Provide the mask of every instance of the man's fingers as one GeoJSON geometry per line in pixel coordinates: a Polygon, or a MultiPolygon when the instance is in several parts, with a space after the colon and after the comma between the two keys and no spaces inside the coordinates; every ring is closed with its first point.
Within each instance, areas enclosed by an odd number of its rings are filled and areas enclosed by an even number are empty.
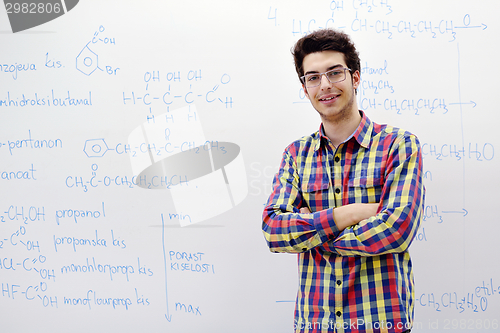
{"type": "Polygon", "coordinates": [[[304,207],[300,208],[300,213],[311,213],[311,212],[307,207],[304,207]]]}

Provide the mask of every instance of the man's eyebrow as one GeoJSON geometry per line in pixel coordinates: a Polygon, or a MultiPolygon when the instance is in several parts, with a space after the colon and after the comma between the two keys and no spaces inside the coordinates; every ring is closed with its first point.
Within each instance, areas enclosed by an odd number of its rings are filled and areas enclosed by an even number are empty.
{"type": "MultiPolygon", "coordinates": [[[[327,68],[326,72],[339,67],[343,68],[343,65],[341,64],[337,64],[332,66],[331,66],[328,68],[327,68]]],[[[305,73],[303,74],[305,75],[312,74],[316,74],[321,72],[315,71],[309,71],[305,73]]]]}

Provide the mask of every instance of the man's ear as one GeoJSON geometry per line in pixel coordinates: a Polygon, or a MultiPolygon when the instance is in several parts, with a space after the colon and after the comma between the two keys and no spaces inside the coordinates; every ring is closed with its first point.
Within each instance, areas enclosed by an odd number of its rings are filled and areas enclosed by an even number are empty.
{"type": "Polygon", "coordinates": [[[356,89],[359,87],[361,81],[360,76],[360,74],[358,70],[357,70],[353,73],[352,74],[352,80],[353,88],[356,89]]]}
{"type": "Polygon", "coordinates": [[[310,98],[307,90],[305,86],[306,85],[302,85],[303,90],[306,97],[310,100],[310,98]]]}

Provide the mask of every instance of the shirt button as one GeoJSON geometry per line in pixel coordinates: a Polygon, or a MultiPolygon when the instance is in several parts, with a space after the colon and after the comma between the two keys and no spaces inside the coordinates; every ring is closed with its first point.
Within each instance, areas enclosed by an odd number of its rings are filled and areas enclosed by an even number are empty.
{"type": "Polygon", "coordinates": [[[338,188],[336,188],[335,191],[336,194],[340,194],[341,190],[338,188]]]}
{"type": "Polygon", "coordinates": [[[340,159],[337,155],[335,158],[335,162],[337,162],[337,164],[340,160],[340,159]]]}
{"type": "Polygon", "coordinates": [[[341,280],[337,280],[336,284],[337,282],[337,285],[341,286],[340,285],[342,284],[341,280]]]}
{"type": "Polygon", "coordinates": [[[342,311],[337,311],[336,314],[339,318],[340,317],[342,313],[340,312],[342,311]]]}

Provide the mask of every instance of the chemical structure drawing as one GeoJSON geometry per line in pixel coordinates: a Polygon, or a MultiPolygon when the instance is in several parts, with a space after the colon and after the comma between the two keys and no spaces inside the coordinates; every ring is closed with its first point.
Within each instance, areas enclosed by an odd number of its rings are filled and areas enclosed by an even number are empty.
{"type": "MultiPolygon", "coordinates": [[[[205,103],[217,107],[221,106],[228,110],[232,110],[234,105],[233,97],[227,94],[227,86],[231,81],[231,76],[226,73],[222,74],[218,80],[209,84],[203,78],[202,73],[202,69],[196,69],[183,72],[176,70],[166,72],[158,70],[146,71],[144,75],[145,90],[139,90],[123,91],[122,98],[123,105],[137,107],[135,106],[143,107],[148,110],[147,117],[148,122],[155,122],[155,110],[167,108],[167,114],[171,108],[178,108],[182,105],[193,105],[196,103],[205,103]]],[[[197,117],[195,112],[192,117],[197,117]]]]}
{"type": "Polygon", "coordinates": [[[87,44],[81,51],[78,55],[76,59],[76,68],[85,75],[90,76],[95,70],[99,68],[98,65],[98,55],[89,48],[87,44]]]}
{"type": "Polygon", "coordinates": [[[109,149],[107,145],[105,140],[101,138],[102,139],[92,139],[86,140],[83,151],[84,151],[88,158],[96,157],[103,157],[104,155],[109,149]]]}
{"type": "MultiPolygon", "coordinates": [[[[227,86],[231,81],[231,76],[225,72],[216,81],[208,84],[203,78],[201,69],[185,71],[177,70],[165,72],[158,70],[144,72],[143,80],[146,89],[141,92],[134,90],[122,93],[122,102],[125,107],[142,108],[146,113],[146,119],[129,133],[128,142],[117,142],[109,138],[92,138],[85,141],[83,151],[88,158],[102,158],[106,155],[128,156],[132,171],[131,175],[119,175],[113,174],[97,175],[98,163],[92,164],[92,176],[68,175],[65,182],[68,188],[80,189],[86,192],[99,188],[119,187],[164,190],[169,192],[156,191],[150,195],[162,196],[174,206],[176,212],[186,217],[179,220],[179,225],[183,227],[207,220],[232,209],[244,200],[248,193],[247,177],[241,149],[237,143],[206,139],[196,105],[201,103],[229,110],[233,109],[233,97],[227,94],[227,86]],[[154,112],[158,109],[167,110],[162,113],[154,112]]],[[[82,51],[80,57],[81,66],[85,68],[84,74],[91,75],[98,68],[100,59],[92,49],[90,42],[82,51]]]]}
{"type": "Polygon", "coordinates": [[[79,53],[76,58],[76,69],[82,73],[88,76],[92,75],[98,68],[101,71],[105,72],[109,75],[116,75],[119,68],[107,65],[106,65],[104,69],[99,66],[99,56],[90,46],[105,45],[116,45],[116,41],[114,37],[105,37],[101,35],[105,30],[104,26],[101,25],[97,31],[95,32],[93,37],[82,49],[79,53]]]}

